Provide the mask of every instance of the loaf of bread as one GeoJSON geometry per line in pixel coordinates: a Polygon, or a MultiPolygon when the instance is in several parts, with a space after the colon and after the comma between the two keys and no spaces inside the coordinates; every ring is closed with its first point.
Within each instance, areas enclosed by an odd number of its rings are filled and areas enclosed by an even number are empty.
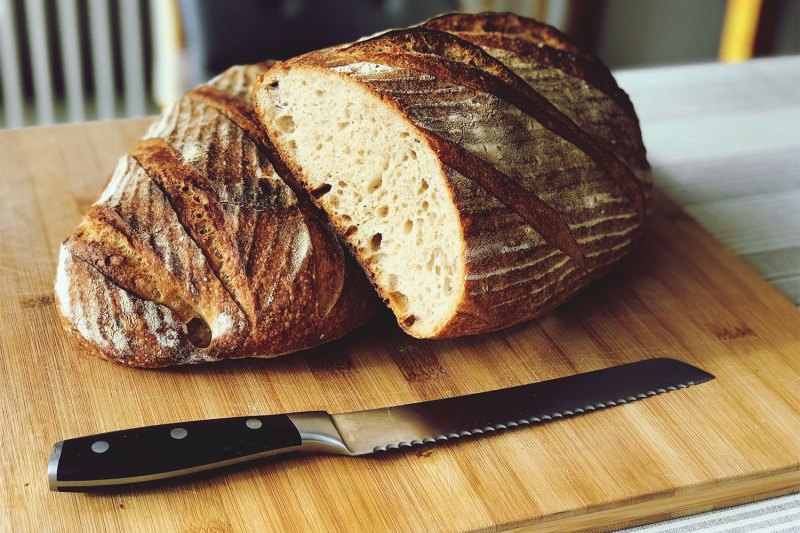
{"type": "Polygon", "coordinates": [[[341,246],[324,215],[315,206],[277,154],[254,115],[250,93],[255,80],[270,64],[233,67],[207,84],[197,88],[172,105],[118,165],[104,191],[73,234],[62,244],[56,278],[56,297],[64,325],[90,349],[107,359],[133,366],[156,367],[248,356],[270,357],[303,349],[341,336],[365,322],[380,305],[364,275],[341,246]]]}
{"type": "Polygon", "coordinates": [[[446,337],[493,331],[543,314],[607,272],[630,250],[640,236],[650,178],[636,115],[628,99],[599,60],[582,51],[554,29],[513,15],[450,15],[429,21],[424,27],[388,32],[356,43],[313,52],[276,65],[261,77],[253,90],[256,112],[281,156],[328,215],[406,331],[417,337],[446,337]]]}

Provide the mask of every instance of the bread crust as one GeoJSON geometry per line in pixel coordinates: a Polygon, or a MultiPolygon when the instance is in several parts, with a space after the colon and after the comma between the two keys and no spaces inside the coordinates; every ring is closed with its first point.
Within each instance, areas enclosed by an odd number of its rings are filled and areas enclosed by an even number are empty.
{"type": "MultiPolygon", "coordinates": [[[[497,330],[543,314],[609,270],[638,240],[645,211],[645,185],[619,156],[608,149],[606,140],[594,138],[506,66],[477,46],[451,34],[423,27],[385,33],[364,41],[307,54],[280,64],[262,76],[255,89],[268,91],[270,84],[279,82],[281,73],[295,68],[323,71],[354,80],[394,109],[418,131],[438,157],[460,219],[465,252],[465,275],[456,312],[432,337],[449,337],[497,330]],[[360,63],[373,63],[387,67],[375,70],[347,68],[360,63]]],[[[414,334],[402,313],[396,313],[400,326],[414,334]]],[[[296,174],[302,179],[302,170],[283,152],[296,174]]],[[[331,216],[341,236],[347,227],[331,216]]],[[[273,139],[277,136],[269,123],[264,124],[273,139]]],[[[263,117],[259,98],[255,99],[257,113],[263,117]]],[[[385,289],[377,284],[380,295],[388,301],[385,289]]],[[[360,256],[361,263],[368,269],[368,257],[360,256]]],[[[631,110],[627,120],[636,120],[631,110]]]]}
{"type": "Polygon", "coordinates": [[[130,366],[156,367],[250,356],[271,357],[308,348],[339,337],[364,323],[380,306],[360,268],[343,251],[324,215],[316,209],[280,160],[253,116],[250,89],[257,76],[273,63],[234,67],[177,101],[122,160],[106,188],[74,233],[61,246],[55,294],[65,329],[79,338],[83,346],[104,358],[130,366]]]}
{"type": "Polygon", "coordinates": [[[523,17],[510,13],[487,12],[476,14],[446,14],[431,19],[421,25],[423,27],[450,33],[473,44],[486,48],[500,48],[512,51],[528,58],[537,65],[554,67],[581,78],[601,90],[628,111],[634,111],[626,93],[620,89],[610,72],[598,57],[581,49],[566,35],[553,27],[530,18],[523,17]]]}
{"type": "Polygon", "coordinates": [[[630,166],[641,183],[646,196],[652,187],[652,179],[639,125],[633,106],[628,96],[617,84],[608,68],[593,54],[583,52],[565,35],[554,28],[531,19],[508,13],[483,13],[476,15],[450,14],[431,19],[422,26],[448,32],[482,48],[488,53],[499,60],[547,98],[547,90],[560,92],[557,98],[550,98],[551,102],[582,128],[598,139],[606,142],[606,146],[630,166]],[[552,87],[548,87],[549,78],[554,76],[553,71],[561,75],[552,81],[552,87]],[[603,96],[610,101],[603,101],[603,96]]]}

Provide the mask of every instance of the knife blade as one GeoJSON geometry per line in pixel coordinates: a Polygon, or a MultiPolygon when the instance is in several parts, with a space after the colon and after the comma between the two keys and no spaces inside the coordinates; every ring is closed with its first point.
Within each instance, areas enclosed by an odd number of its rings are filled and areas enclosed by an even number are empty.
{"type": "Polygon", "coordinates": [[[64,440],[54,444],[48,467],[49,489],[57,491],[85,491],[173,478],[279,454],[316,453],[357,456],[477,435],[579,415],[684,388],[714,379],[712,375],[696,367],[673,359],[656,358],[515,387],[404,405],[337,414],[318,411],[174,423],[123,430],[64,440]]]}

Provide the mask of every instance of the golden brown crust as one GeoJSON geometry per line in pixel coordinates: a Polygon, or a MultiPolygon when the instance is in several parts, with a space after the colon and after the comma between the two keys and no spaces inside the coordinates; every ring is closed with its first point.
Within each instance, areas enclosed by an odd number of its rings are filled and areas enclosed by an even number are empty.
{"type": "Polygon", "coordinates": [[[102,205],[95,205],[90,208],[84,223],[76,229],[70,239],[70,249],[73,255],[96,268],[100,273],[123,289],[140,298],[147,299],[169,307],[185,321],[189,321],[195,314],[189,298],[161,264],[157,256],[132,232],[116,212],[102,205]]]}
{"type": "Polygon", "coordinates": [[[203,252],[210,267],[230,295],[244,311],[247,320],[253,321],[255,313],[255,304],[247,296],[246,272],[240,262],[232,236],[225,228],[225,219],[219,197],[209,180],[183,161],[177,150],[161,138],[150,138],[137,141],[130,154],[141,166],[147,174],[163,191],[187,233],[203,252]]]}
{"type": "Polygon", "coordinates": [[[420,128],[439,157],[441,162],[471,179],[519,215],[525,222],[529,224],[548,242],[569,256],[578,266],[581,271],[585,270],[585,258],[564,217],[549,205],[520,185],[510,177],[482,159],[471,153],[456,143],[423,128],[420,128]]]}
{"type": "MultiPolygon", "coordinates": [[[[594,113],[578,118],[583,112],[583,107],[591,103],[599,107],[602,103],[585,94],[578,97],[582,102],[571,102],[568,98],[554,102],[559,108],[600,141],[606,141],[608,148],[623,157],[624,161],[630,162],[647,194],[652,186],[640,129],[633,106],[628,96],[617,84],[608,68],[595,55],[583,52],[572,43],[568,37],[557,30],[534,20],[508,13],[483,13],[478,15],[449,14],[437,17],[427,22],[423,26],[448,32],[482,48],[505,63],[536,90],[545,89],[548,75],[544,74],[544,80],[538,78],[549,69],[559,70],[566,77],[582,81],[603,94],[619,108],[614,119],[609,121],[608,112],[600,109],[594,113]],[[601,124],[591,124],[599,119],[601,124]],[[526,77],[526,73],[534,76],[526,77]]],[[[564,93],[569,93],[570,87],[562,82],[561,86],[564,93]]],[[[583,89],[583,93],[591,92],[583,89]]]]}
{"type": "Polygon", "coordinates": [[[554,27],[526,17],[522,17],[511,13],[493,12],[485,12],[476,14],[454,13],[442,15],[431,19],[422,25],[428,28],[453,33],[499,34],[507,37],[523,39],[538,44],[544,45],[567,52],[574,56],[590,61],[599,61],[594,55],[580,48],[567,36],[554,27]]]}
{"type": "Polygon", "coordinates": [[[102,195],[70,238],[62,245],[56,287],[57,300],[65,328],[79,338],[84,346],[106,359],[133,366],[154,367],[248,356],[271,357],[307,348],[339,337],[365,322],[377,309],[379,303],[359,267],[343,253],[339,240],[296,182],[291,179],[252,114],[250,86],[271,63],[235,67],[179,100],[132,150],[131,155],[123,158],[102,195]]]}
{"type": "Polygon", "coordinates": [[[538,65],[556,68],[574,77],[580,78],[600,90],[615,101],[619,106],[629,111],[633,110],[629,97],[618,86],[612,75],[604,65],[598,61],[590,61],[580,56],[575,56],[566,51],[518,38],[512,38],[508,36],[489,33],[471,33],[451,32],[458,37],[483,48],[499,48],[514,52],[527,58],[538,65]]]}
{"type": "Polygon", "coordinates": [[[85,349],[105,359],[130,366],[147,367],[157,367],[201,359],[205,355],[191,343],[179,317],[167,307],[137,296],[113,283],[93,266],[71,252],[75,242],[68,240],[62,245],[59,261],[59,273],[56,285],[56,302],[60,310],[61,321],[65,329],[75,337],[85,349]],[[86,316],[85,309],[91,309],[92,321],[82,319],[86,316]]]}
{"type": "Polygon", "coordinates": [[[315,268],[315,290],[318,295],[316,315],[321,318],[329,313],[341,294],[344,283],[345,266],[342,248],[337,241],[331,239],[332,229],[324,213],[315,206],[292,171],[285,165],[257,118],[251,105],[218,89],[208,86],[200,86],[189,92],[186,97],[202,102],[223,114],[236,124],[261,146],[272,165],[295,196],[308,228],[313,249],[317,251],[312,258],[315,268]]]}

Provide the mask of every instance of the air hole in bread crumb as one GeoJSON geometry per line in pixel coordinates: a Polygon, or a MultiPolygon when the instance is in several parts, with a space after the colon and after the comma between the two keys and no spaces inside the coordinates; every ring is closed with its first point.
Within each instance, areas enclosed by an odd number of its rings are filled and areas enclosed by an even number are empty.
{"type": "Polygon", "coordinates": [[[399,291],[393,291],[389,293],[389,299],[391,304],[395,307],[397,312],[403,313],[407,310],[408,306],[408,299],[406,295],[399,291]]]}
{"type": "Polygon", "coordinates": [[[409,220],[406,220],[404,224],[404,232],[407,234],[411,232],[413,228],[413,221],[409,220]]]}
{"type": "Polygon", "coordinates": [[[311,194],[314,198],[318,199],[328,193],[332,188],[331,184],[325,183],[311,190],[311,194]]]}
{"type": "Polygon", "coordinates": [[[344,121],[342,122],[338,122],[337,125],[338,130],[342,130],[346,128],[347,127],[349,123],[344,121]]]}
{"type": "Polygon", "coordinates": [[[377,177],[370,181],[367,188],[368,192],[372,193],[379,189],[382,185],[382,178],[381,176],[377,176],[377,177]]]}
{"type": "Polygon", "coordinates": [[[377,251],[380,249],[382,238],[382,234],[380,233],[376,233],[371,237],[370,242],[370,249],[373,251],[377,251]]]}
{"type": "Polygon", "coordinates": [[[315,95],[318,97],[320,97],[324,95],[324,91],[320,90],[321,89],[316,89],[315,91],[315,95]]]}
{"type": "Polygon", "coordinates": [[[423,204],[422,202],[421,207],[423,211],[427,211],[429,208],[429,202],[427,201],[423,201],[423,204]]]}
{"type": "Polygon", "coordinates": [[[403,320],[403,324],[407,327],[411,327],[415,322],[416,320],[416,316],[412,314],[407,317],[403,320]]]}
{"type": "Polygon", "coordinates": [[[344,222],[349,222],[352,220],[350,216],[345,214],[342,214],[340,217],[341,221],[344,222]]]}
{"type": "Polygon", "coordinates": [[[409,132],[405,131],[403,131],[398,135],[402,138],[406,138],[410,135],[409,132]]]}
{"type": "Polygon", "coordinates": [[[352,235],[358,231],[358,227],[354,225],[350,225],[345,231],[343,236],[348,237],[352,235]]]}
{"type": "Polygon", "coordinates": [[[386,217],[388,214],[389,210],[388,206],[384,205],[383,205],[378,208],[377,212],[378,216],[382,217],[386,217]]]}
{"type": "Polygon", "coordinates": [[[421,194],[426,191],[429,187],[429,185],[427,181],[423,179],[420,186],[418,190],[418,194],[421,194]]]}
{"type": "Polygon", "coordinates": [[[285,133],[290,133],[294,132],[295,128],[295,124],[292,115],[283,115],[275,119],[274,123],[276,128],[285,133]]]}
{"type": "Polygon", "coordinates": [[[202,318],[195,316],[186,324],[187,332],[187,336],[190,342],[195,346],[201,348],[207,348],[211,343],[212,337],[212,333],[209,326],[202,318]]]}

